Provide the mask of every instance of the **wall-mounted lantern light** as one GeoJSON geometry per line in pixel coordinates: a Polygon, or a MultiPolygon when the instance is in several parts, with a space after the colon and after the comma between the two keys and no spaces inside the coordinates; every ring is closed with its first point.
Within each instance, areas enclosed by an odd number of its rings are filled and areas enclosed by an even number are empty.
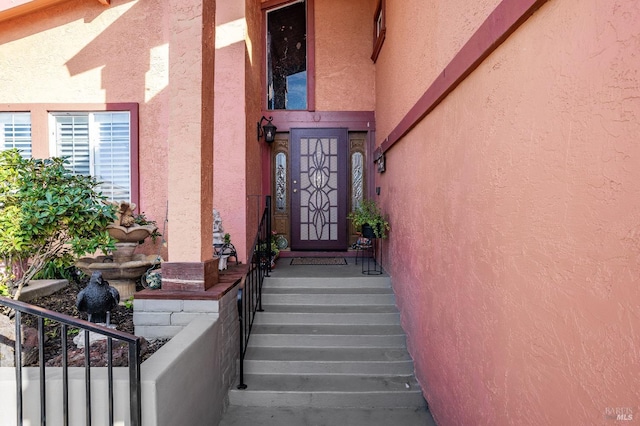
{"type": "Polygon", "coordinates": [[[264,134],[265,142],[270,143],[274,142],[275,138],[275,135],[277,128],[276,126],[272,124],[273,117],[269,117],[268,119],[263,115],[261,119],[257,124],[257,136],[258,142],[264,134]],[[265,120],[267,123],[263,125],[262,124],[265,120]]]}

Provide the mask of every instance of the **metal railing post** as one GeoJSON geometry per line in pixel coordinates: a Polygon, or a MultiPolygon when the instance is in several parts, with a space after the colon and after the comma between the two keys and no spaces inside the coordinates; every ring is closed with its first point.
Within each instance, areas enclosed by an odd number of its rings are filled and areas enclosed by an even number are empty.
{"type": "Polygon", "coordinates": [[[249,255],[250,266],[245,277],[244,288],[239,290],[238,295],[239,335],[239,380],[238,389],[246,389],[248,385],[244,384],[244,358],[256,312],[263,311],[262,304],[262,284],[265,276],[267,276],[271,268],[271,196],[266,196],[266,206],[260,221],[252,249],[249,255]]]}
{"type": "Polygon", "coordinates": [[[21,320],[21,312],[16,310],[14,319],[15,321],[15,350],[14,354],[16,379],[16,415],[17,425],[23,425],[23,409],[22,386],[22,351],[21,320]]]}

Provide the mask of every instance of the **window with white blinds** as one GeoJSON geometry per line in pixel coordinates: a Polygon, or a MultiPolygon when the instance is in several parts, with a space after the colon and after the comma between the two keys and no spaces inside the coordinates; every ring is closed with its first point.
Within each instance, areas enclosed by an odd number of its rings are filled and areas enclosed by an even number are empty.
{"type": "Polygon", "coordinates": [[[69,168],[74,173],[93,176],[100,182],[99,190],[110,199],[116,201],[129,201],[131,197],[131,156],[130,151],[131,139],[130,112],[112,112],[89,112],[51,113],[55,123],[55,134],[56,156],[68,156],[69,168]]]}
{"type": "Polygon", "coordinates": [[[32,157],[31,122],[31,116],[29,112],[0,112],[0,150],[6,150],[16,148],[19,150],[22,157],[28,159],[32,157]]]}

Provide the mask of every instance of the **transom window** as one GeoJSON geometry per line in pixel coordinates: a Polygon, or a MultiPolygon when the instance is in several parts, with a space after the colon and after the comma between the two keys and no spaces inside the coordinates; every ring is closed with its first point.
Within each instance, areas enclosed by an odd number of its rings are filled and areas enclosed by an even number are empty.
{"type": "Polygon", "coordinates": [[[31,116],[29,112],[0,112],[0,150],[6,150],[14,148],[18,149],[22,157],[27,159],[31,158],[32,154],[31,125],[31,116]]]}
{"type": "Polygon", "coordinates": [[[126,201],[131,200],[132,191],[131,154],[131,119],[129,111],[77,112],[50,112],[52,133],[52,142],[56,156],[63,156],[68,157],[68,167],[73,173],[94,176],[99,183],[99,190],[110,199],[116,201],[126,201]]]}
{"type": "Polygon", "coordinates": [[[304,110],[308,109],[307,72],[308,68],[307,53],[307,5],[305,0],[301,0],[266,12],[266,42],[267,110],[304,110]]]}

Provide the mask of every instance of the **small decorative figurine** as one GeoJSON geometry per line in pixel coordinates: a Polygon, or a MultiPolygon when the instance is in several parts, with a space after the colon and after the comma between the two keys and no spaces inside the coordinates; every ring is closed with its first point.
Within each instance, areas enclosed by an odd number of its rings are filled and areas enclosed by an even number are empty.
{"type": "Polygon", "coordinates": [[[76,304],[77,309],[81,312],[87,312],[89,322],[110,324],[110,311],[117,306],[120,300],[120,296],[118,290],[110,286],[108,282],[102,278],[102,273],[98,271],[92,273],[89,283],[85,288],[78,293],[76,304]]]}

